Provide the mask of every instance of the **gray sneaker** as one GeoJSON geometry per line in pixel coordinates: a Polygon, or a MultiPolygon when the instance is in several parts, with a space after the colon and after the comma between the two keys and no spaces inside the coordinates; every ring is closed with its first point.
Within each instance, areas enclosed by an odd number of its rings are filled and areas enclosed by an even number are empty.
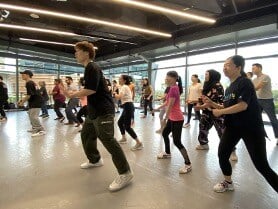
{"type": "Polygon", "coordinates": [[[133,151],[139,150],[143,149],[143,144],[141,141],[140,143],[136,143],[136,145],[135,145],[130,149],[133,151]]]}
{"type": "Polygon", "coordinates": [[[218,193],[222,193],[226,191],[233,191],[234,189],[233,183],[228,183],[228,182],[224,180],[225,181],[223,181],[219,183],[214,186],[213,190],[218,193]]]}
{"type": "Polygon", "coordinates": [[[208,144],[202,145],[200,144],[196,146],[196,150],[209,150],[209,148],[208,144]]]}
{"type": "Polygon", "coordinates": [[[127,143],[127,139],[124,137],[123,137],[117,142],[121,144],[126,144],[127,143]]]}
{"type": "Polygon", "coordinates": [[[94,163],[86,162],[80,165],[81,170],[82,169],[86,169],[95,167],[99,167],[104,165],[103,160],[101,157],[100,160],[98,162],[94,163]]]}
{"type": "Polygon", "coordinates": [[[46,132],[42,130],[40,131],[39,131],[32,133],[31,137],[32,136],[33,137],[42,136],[46,134],[46,132]]]}
{"type": "Polygon", "coordinates": [[[128,172],[124,174],[122,174],[116,177],[114,181],[109,185],[109,189],[112,193],[113,192],[117,191],[123,188],[128,185],[131,181],[133,177],[134,176],[132,172],[128,172]]]}

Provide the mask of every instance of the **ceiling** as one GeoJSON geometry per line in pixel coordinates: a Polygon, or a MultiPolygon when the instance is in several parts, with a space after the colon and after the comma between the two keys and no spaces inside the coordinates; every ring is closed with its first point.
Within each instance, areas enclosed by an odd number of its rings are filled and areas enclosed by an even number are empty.
{"type": "MultiPolygon", "coordinates": [[[[88,40],[94,43],[98,47],[97,54],[97,58],[106,57],[113,54],[134,49],[138,49],[168,40],[174,41],[179,38],[199,31],[207,31],[219,27],[258,17],[269,14],[275,14],[278,10],[278,0],[145,0],[140,2],[149,3],[205,16],[216,19],[216,24],[208,24],[197,21],[174,16],[159,12],[148,11],[141,9],[118,3],[113,0],[13,0],[12,5],[18,5],[30,8],[42,9],[50,11],[61,12],[74,15],[105,20],[109,22],[121,23],[143,28],[161,31],[172,34],[172,38],[166,38],[144,33],[117,29],[107,26],[79,21],[58,18],[45,15],[39,15],[39,18],[32,18],[28,12],[21,12],[4,8],[0,9],[9,11],[9,15],[3,18],[0,23],[35,27],[60,31],[66,31],[78,34],[78,36],[64,36],[19,30],[0,28],[0,41],[7,41],[9,44],[18,43],[29,46],[34,46],[38,48],[47,49],[70,54],[74,53],[73,47],[31,42],[19,40],[19,38],[37,39],[42,40],[69,43],[73,44],[81,40],[88,40]]],[[[0,2],[1,3],[11,4],[10,0],[4,0],[0,2]]]]}

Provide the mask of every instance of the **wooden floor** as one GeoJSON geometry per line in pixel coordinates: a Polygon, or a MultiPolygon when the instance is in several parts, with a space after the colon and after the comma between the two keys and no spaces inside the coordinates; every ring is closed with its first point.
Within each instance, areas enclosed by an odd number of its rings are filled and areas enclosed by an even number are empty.
{"type": "MultiPolygon", "coordinates": [[[[181,155],[176,148],[172,145],[172,159],[159,160],[155,157],[163,148],[163,138],[154,132],[159,126],[158,113],[153,119],[151,115],[144,119],[140,118],[139,110],[136,110],[135,129],[140,138],[144,143],[144,149],[136,152],[130,150],[130,146],[135,142],[128,136],[129,144],[121,145],[125,152],[135,175],[133,183],[126,188],[116,193],[110,193],[107,188],[117,174],[116,170],[113,165],[109,154],[100,143],[99,148],[104,160],[104,166],[87,170],[80,169],[80,164],[87,160],[83,152],[80,136],[78,132],[79,128],[64,125],[54,120],[55,116],[54,112],[50,109],[50,118],[41,120],[48,133],[44,136],[33,138],[27,132],[30,126],[26,111],[7,113],[9,121],[0,123],[0,209],[7,209],[124,209],[128,208],[135,209],[179,209],[183,208],[190,209],[278,209],[278,194],[270,187],[260,174],[256,171],[242,141],[237,147],[239,162],[233,163],[233,178],[235,185],[235,191],[222,194],[213,192],[212,188],[222,177],[218,162],[217,154],[218,138],[216,132],[213,128],[209,136],[210,142],[210,151],[196,151],[198,128],[198,121],[191,121],[191,128],[183,129],[182,138],[183,143],[188,150],[193,168],[192,173],[180,175],[178,171],[183,162],[181,155]]],[[[271,126],[266,126],[266,130],[272,141],[267,140],[268,159],[271,166],[277,173],[278,169],[278,150],[271,126]]],[[[115,126],[115,136],[119,138],[120,134],[117,126],[115,126]]]]}

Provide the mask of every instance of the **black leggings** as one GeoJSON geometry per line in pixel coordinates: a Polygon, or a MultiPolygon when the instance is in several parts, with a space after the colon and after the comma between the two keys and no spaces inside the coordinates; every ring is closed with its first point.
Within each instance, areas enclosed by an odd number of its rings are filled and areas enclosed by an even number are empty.
{"type": "Polygon", "coordinates": [[[124,135],[125,133],[126,130],[133,139],[137,139],[137,136],[135,132],[131,127],[131,121],[134,117],[134,106],[132,102],[128,102],[122,105],[123,109],[123,111],[118,121],[118,125],[120,129],[121,134],[124,135]]]}
{"type": "Polygon", "coordinates": [[[184,120],[178,121],[171,121],[169,118],[164,129],[163,130],[162,135],[164,139],[165,147],[165,152],[168,154],[170,154],[170,144],[169,135],[172,131],[174,145],[177,147],[182,154],[184,158],[185,162],[185,164],[191,164],[191,163],[188,157],[187,152],[181,141],[181,138],[182,128],[184,120]]]}
{"type": "MultiPolygon", "coordinates": [[[[149,106],[150,111],[153,111],[152,100],[153,100],[153,96],[152,95],[149,101],[145,96],[144,103],[144,114],[146,117],[147,113],[147,107],[149,106]]],[[[153,113],[152,114],[153,116],[153,113]]]]}
{"type": "Polygon", "coordinates": [[[58,100],[54,100],[54,111],[55,111],[58,118],[61,118],[65,116],[61,113],[60,108],[64,108],[65,107],[65,103],[58,100]]]}
{"type": "Polygon", "coordinates": [[[243,128],[226,127],[226,128],[220,142],[218,150],[218,154],[220,166],[222,171],[225,176],[232,176],[232,168],[230,163],[229,158],[233,149],[239,141],[242,138],[248,151],[252,161],[256,168],[264,177],[267,181],[273,188],[278,193],[278,177],[276,173],[271,169],[268,163],[267,158],[266,150],[265,133],[264,128],[248,130],[243,128]]]}
{"type": "Polygon", "coordinates": [[[4,104],[8,102],[0,101],[0,113],[3,118],[6,118],[6,115],[4,109],[4,104]]]}
{"type": "MultiPolygon", "coordinates": [[[[188,106],[188,112],[187,119],[187,123],[189,123],[192,115],[192,110],[194,106],[196,106],[197,103],[192,103],[194,104],[189,103],[188,106]]],[[[201,111],[196,111],[195,109],[195,116],[199,121],[201,117],[200,112],[201,111]]]]}

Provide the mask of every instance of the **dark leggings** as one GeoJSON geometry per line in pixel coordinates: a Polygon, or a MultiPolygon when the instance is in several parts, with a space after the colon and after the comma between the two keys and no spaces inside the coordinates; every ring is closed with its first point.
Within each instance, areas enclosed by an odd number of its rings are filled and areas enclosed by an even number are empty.
{"type": "Polygon", "coordinates": [[[134,106],[132,102],[128,102],[122,105],[123,109],[123,111],[118,121],[118,125],[120,129],[121,134],[124,135],[125,133],[126,130],[130,136],[134,139],[137,139],[137,136],[135,132],[131,127],[131,121],[134,117],[134,106]]]}
{"type": "Polygon", "coordinates": [[[3,118],[6,118],[6,115],[4,110],[4,106],[5,102],[4,101],[0,101],[0,113],[3,118]]]}
{"type": "Polygon", "coordinates": [[[248,151],[252,161],[256,168],[264,177],[267,181],[273,188],[278,193],[278,176],[270,167],[267,160],[266,147],[265,136],[265,132],[263,128],[254,128],[251,130],[249,130],[242,128],[227,127],[225,130],[220,142],[218,150],[218,154],[220,166],[222,171],[225,176],[232,176],[232,168],[229,159],[231,153],[238,142],[242,138],[248,151]]]}
{"type": "MultiPolygon", "coordinates": [[[[144,113],[145,117],[147,114],[147,107],[149,106],[150,111],[153,111],[153,108],[152,103],[153,97],[151,96],[150,100],[146,99],[146,98],[145,96],[144,103],[144,113]]],[[[153,113],[152,114],[153,116],[153,113]]]]}
{"type": "MultiPolygon", "coordinates": [[[[188,106],[188,110],[187,123],[189,123],[192,115],[192,111],[193,107],[198,103],[192,103],[194,104],[189,103],[188,106]]],[[[199,121],[201,117],[200,112],[201,111],[195,111],[195,116],[199,121]]]]}
{"type": "Polygon", "coordinates": [[[78,122],[82,124],[84,122],[82,118],[83,115],[85,118],[86,118],[88,114],[87,107],[87,105],[83,106],[78,112],[76,117],[77,117],[78,122]]]}
{"type": "Polygon", "coordinates": [[[178,121],[172,121],[169,119],[166,124],[165,128],[163,130],[162,135],[164,139],[165,147],[165,152],[168,154],[170,154],[170,144],[169,135],[172,131],[174,145],[177,147],[182,154],[184,158],[185,162],[185,164],[191,164],[186,152],[185,157],[183,153],[187,151],[186,150],[181,141],[181,138],[182,128],[184,120],[178,121]]]}
{"type": "Polygon", "coordinates": [[[61,113],[60,108],[61,108],[65,107],[65,103],[58,100],[55,100],[54,103],[54,111],[55,111],[58,118],[61,118],[65,116],[61,113]]]}

